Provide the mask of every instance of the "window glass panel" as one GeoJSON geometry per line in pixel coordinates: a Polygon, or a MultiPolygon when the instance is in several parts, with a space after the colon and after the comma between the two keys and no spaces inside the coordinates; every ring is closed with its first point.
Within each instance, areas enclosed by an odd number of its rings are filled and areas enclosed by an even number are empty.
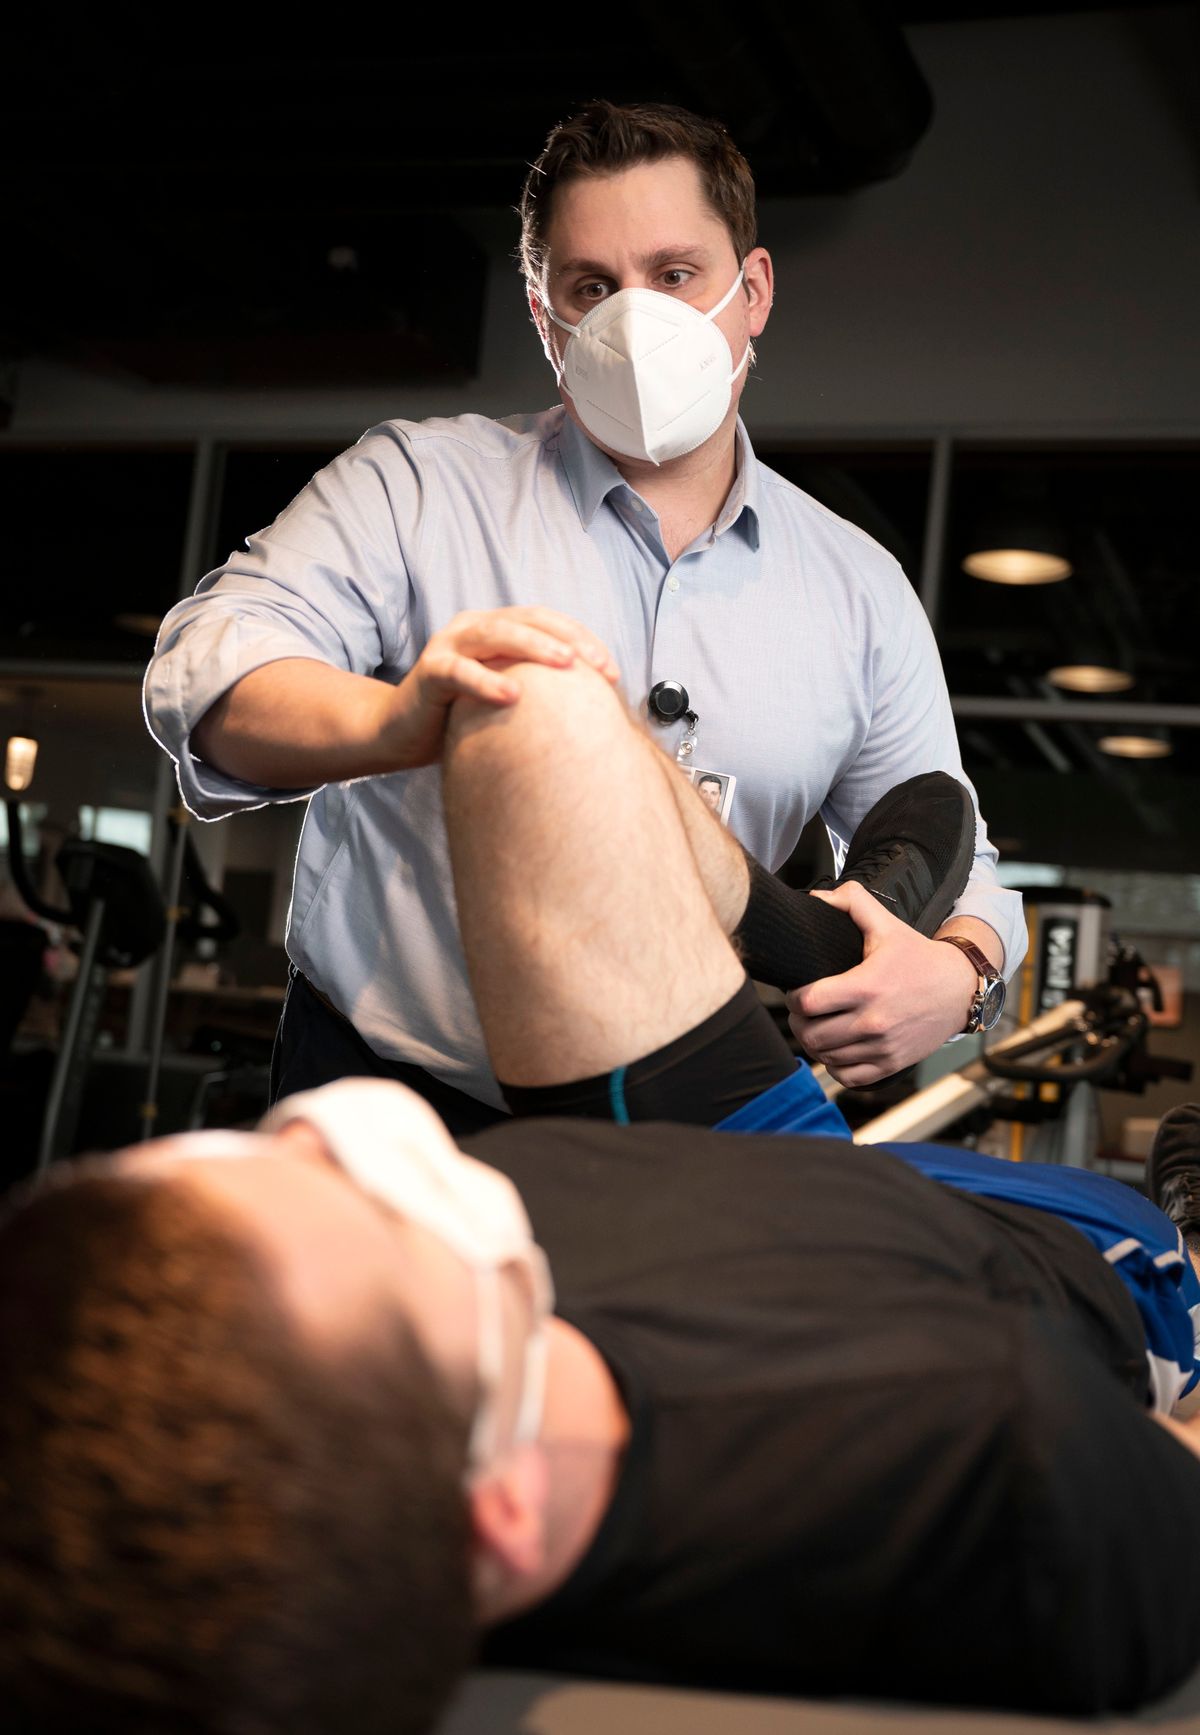
{"type": "Polygon", "coordinates": [[[839,516],[846,518],[883,545],[899,561],[914,586],[919,581],[931,468],[931,448],[926,444],[868,448],[756,446],[756,456],[839,516]]]}
{"type": "Polygon", "coordinates": [[[976,786],[992,838],[1003,858],[1081,868],[1189,873],[1200,863],[1200,775],[1197,771],[1197,730],[1174,730],[1178,750],[1169,760],[1125,762],[1098,751],[1099,725],[1063,725],[959,717],[958,731],[965,769],[976,786]]]}
{"type": "MultiPolygon", "coordinates": [[[[36,858],[41,846],[40,825],[45,819],[47,811],[45,804],[22,802],[19,807],[22,840],[26,857],[36,858]]],[[[0,801],[0,849],[7,852],[9,844],[9,829],[6,805],[0,801]]],[[[7,860],[0,865],[3,869],[2,877],[7,877],[7,860]]]]}
{"type": "Polygon", "coordinates": [[[951,694],[960,698],[958,728],[966,767],[976,781],[993,835],[1009,856],[1105,870],[1190,872],[1200,857],[1200,730],[1138,723],[1139,705],[1196,706],[1200,587],[1193,505],[1200,492],[1200,448],[1193,444],[1086,447],[968,447],[956,449],[937,633],[951,694]],[[1044,584],[997,584],[963,571],[963,559],[983,548],[1034,547],[1055,554],[1070,566],[1069,576],[1044,584]],[[970,703],[991,698],[1064,707],[1103,704],[1133,707],[1133,719],[992,718],[967,713],[970,703]],[[1050,671],[1082,666],[1112,671],[1113,691],[1077,692],[1051,680],[1050,671]],[[1113,737],[1136,737],[1167,756],[1133,759],[1104,750],[1113,737]]]}
{"type": "Polygon", "coordinates": [[[1200,496],[1200,448],[1143,446],[1136,448],[1049,449],[969,448],[956,449],[938,635],[952,693],[1055,696],[1049,670],[1079,664],[1112,668],[1132,679],[1120,696],[1132,702],[1196,703],[1196,648],[1200,622],[1200,562],[1197,552],[1195,502],[1200,496]],[[990,582],[963,571],[962,560],[981,549],[1036,545],[1066,559],[1072,574],[1055,583],[1018,585],[990,582]]]}
{"type": "Polygon", "coordinates": [[[352,442],[348,439],[343,444],[276,448],[229,448],[225,455],[220,503],[209,562],[210,567],[224,563],[233,551],[244,549],[247,537],[271,524],[315,473],[352,442]]]}
{"type": "Polygon", "coordinates": [[[152,818],[150,813],[129,809],[81,805],[79,812],[79,834],[84,840],[108,843],[129,848],[149,857],[151,848],[152,818]]]}
{"type": "Polygon", "coordinates": [[[1001,860],[998,866],[998,876],[1001,884],[1009,888],[1020,889],[1058,886],[1064,883],[1066,875],[1062,867],[1047,863],[1001,860]]]}
{"type": "Polygon", "coordinates": [[[6,600],[0,619],[0,658],[145,663],[157,624],[178,593],[193,466],[191,450],[9,449],[0,452],[0,513],[5,527],[0,549],[0,592],[6,600]]]}

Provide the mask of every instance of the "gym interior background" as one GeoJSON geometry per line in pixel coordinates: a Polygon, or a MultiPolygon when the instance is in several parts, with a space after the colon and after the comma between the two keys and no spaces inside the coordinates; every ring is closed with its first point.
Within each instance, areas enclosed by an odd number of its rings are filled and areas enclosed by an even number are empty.
{"type": "MultiPolygon", "coordinates": [[[[12,262],[0,287],[0,737],[37,740],[32,779],[10,768],[29,875],[49,906],[65,904],[54,857],[71,835],[134,847],[166,879],[174,776],[141,719],[140,680],[161,614],[246,535],[268,522],[324,461],[381,419],[542,408],[555,396],[514,268],[515,202],[526,163],[555,119],[589,95],[674,100],[724,119],[755,167],[779,293],[742,408],[760,456],[896,552],[935,624],[963,746],[1010,884],[1091,889],[1110,901],[1112,931],[1161,971],[1166,997],[1155,1052],[1200,1060],[1200,545],[1195,520],[1200,491],[1200,30],[1194,5],[760,4],[752,32],[728,6],[697,0],[686,9],[634,3],[606,43],[564,17],[529,38],[508,10],[447,46],[443,29],[405,13],[335,54],[287,28],[213,12],[184,55],[163,23],[126,42],[87,26],[27,40],[10,67],[4,211],[12,262]],[[1018,546],[1042,553],[1052,582],[999,583],[963,567],[980,549],[1018,546]]],[[[289,805],[190,830],[206,878],[236,919],[236,938],[194,937],[132,969],[106,971],[80,1118],[80,1143],[115,1144],[136,1136],[155,1022],[166,1008],[159,1126],[239,1114],[255,1101],[282,991],[284,926],[301,806],[289,805]]],[[[9,1169],[25,1164],[71,999],[75,929],[50,923],[36,980],[0,966],[9,1169]]],[[[1104,1158],[1137,1157],[1147,1121],[1190,1092],[1168,1080],[1139,1095],[1104,1092],[1098,1145],[1104,1158]]],[[[28,922],[12,883],[0,895],[4,932],[28,922]]],[[[796,871],[817,870],[820,836],[809,828],[796,871]]]]}

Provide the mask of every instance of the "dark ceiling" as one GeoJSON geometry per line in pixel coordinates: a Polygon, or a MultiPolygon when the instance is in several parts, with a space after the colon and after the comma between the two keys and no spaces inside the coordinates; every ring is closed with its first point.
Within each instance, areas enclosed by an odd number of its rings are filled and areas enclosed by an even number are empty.
{"type": "Polygon", "coordinates": [[[381,9],[339,41],[328,28],[297,26],[298,13],[216,5],[186,16],[161,11],[135,25],[126,12],[60,27],[27,25],[24,51],[11,50],[6,82],[7,137],[21,141],[0,169],[11,268],[0,282],[0,361],[43,355],[168,383],[223,385],[354,383],[375,378],[384,336],[397,378],[459,380],[476,372],[486,259],[455,211],[514,205],[527,164],[552,124],[588,96],[674,101],[724,120],[751,159],[763,197],[849,191],[903,170],[931,121],[933,98],[905,41],[906,24],[1080,9],[1076,7],[888,4],[886,0],[761,0],[744,20],[726,0],[689,0],[688,7],[634,0],[612,16],[549,14],[533,32],[513,10],[381,9]]]}

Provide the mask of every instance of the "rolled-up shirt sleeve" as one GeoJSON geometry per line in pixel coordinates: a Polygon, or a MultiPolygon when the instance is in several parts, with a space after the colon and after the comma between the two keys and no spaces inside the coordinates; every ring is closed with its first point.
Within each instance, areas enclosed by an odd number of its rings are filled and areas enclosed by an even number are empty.
{"type": "Polygon", "coordinates": [[[272,525],[248,539],[247,546],[201,580],[194,595],[176,605],[164,619],[144,684],[145,715],[151,733],[177,763],[181,794],[187,806],[201,818],[216,818],[271,802],[301,799],[312,790],[267,788],[240,781],[193,757],[191,733],[210,707],[242,677],[267,663],[288,658],[310,658],[354,673],[397,679],[406,671],[410,653],[408,550],[417,547],[426,529],[427,505],[409,443],[399,428],[376,430],[316,475],[272,525]]]}

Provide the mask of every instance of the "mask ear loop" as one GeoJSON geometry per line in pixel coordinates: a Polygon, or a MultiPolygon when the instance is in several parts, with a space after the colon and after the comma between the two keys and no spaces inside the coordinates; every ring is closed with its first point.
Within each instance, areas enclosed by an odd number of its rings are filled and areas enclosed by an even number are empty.
{"type": "Polygon", "coordinates": [[[536,1440],[541,1426],[547,1378],[548,1346],[544,1322],[531,1337],[526,1345],[523,1374],[524,1383],[514,1433],[514,1445],[528,1444],[536,1440]]]}
{"type": "Polygon", "coordinates": [[[737,291],[744,281],[744,262],[738,274],[730,288],[727,292],[715,306],[701,316],[709,321],[714,319],[729,305],[737,291]]]}
{"type": "Polygon", "coordinates": [[[503,1321],[499,1270],[494,1267],[475,1267],[478,1316],[478,1371],[480,1391],[468,1447],[467,1478],[486,1468],[496,1451],[496,1404],[503,1368],[503,1321]]]}
{"type": "MultiPolygon", "coordinates": [[[[710,310],[703,317],[710,322],[729,305],[740,286],[745,282],[744,260],[737,276],[727,294],[710,310]]],[[[746,365],[752,353],[752,343],[748,341],[746,347],[740,360],[729,377],[728,384],[731,386],[746,365]]]]}
{"type": "MultiPolygon", "coordinates": [[[[500,1442],[496,1436],[497,1402],[503,1372],[503,1318],[500,1268],[476,1268],[479,1315],[479,1368],[480,1394],[468,1448],[468,1479],[486,1469],[495,1456],[500,1442]]],[[[530,1337],[525,1348],[522,1372],[522,1386],[512,1442],[514,1446],[532,1443],[537,1437],[542,1419],[548,1367],[548,1344],[544,1323],[530,1337]]]]}
{"type": "MultiPolygon", "coordinates": [[[[556,383],[561,386],[564,376],[564,372],[548,332],[544,332],[539,324],[539,334],[542,343],[543,351],[555,374],[556,383]]],[[[560,319],[554,312],[547,296],[538,291],[533,291],[547,319],[573,335],[578,328],[560,319]]]]}

